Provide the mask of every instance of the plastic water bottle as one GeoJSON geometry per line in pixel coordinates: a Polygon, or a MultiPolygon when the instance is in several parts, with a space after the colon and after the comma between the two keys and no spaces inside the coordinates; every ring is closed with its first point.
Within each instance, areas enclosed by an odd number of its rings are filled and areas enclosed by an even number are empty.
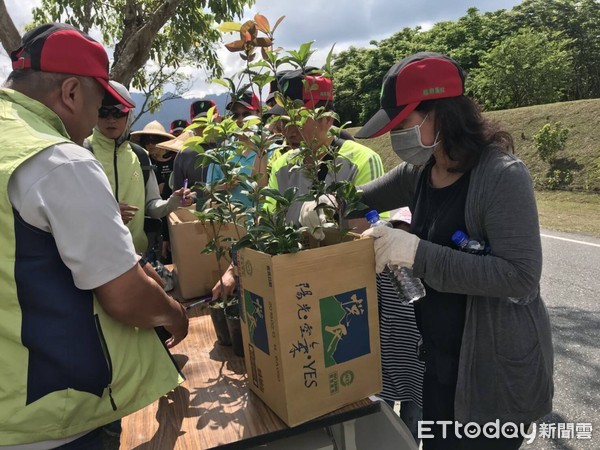
{"type": "MultiPolygon", "coordinates": [[[[451,237],[452,241],[457,245],[459,249],[468,253],[483,255],[490,253],[490,248],[482,241],[471,240],[465,232],[461,230],[457,230],[451,237]]],[[[528,295],[523,297],[508,297],[508,300],[519,305],[527,305],[537,297],[538,293],[538,289],[528,295]]]]}
{"type": "Polygon", "coordinates": [[[465,252],[475,254],[486,254],[486,249],[485,242],[481,241],[473,240],[469,239],[468,235],[462,230],[458,230],[452,235],[451,239],[455,245],[456,244],[459,249],[465,252]]]}
{"type": "MultiPolygon", "coordinates": [[[[413,276],[412,269],[405,267],[399,267],[394,265],[388,266],[383,271],[389,278],[397,293],[402,304],[410,304],[426,295],[425,289],[420,279],[413,276]]],[[[371,228],[382,226],[393,228],[392,224],[387,221],[380,218],[377,211],[373,210],[367,213],[365,217],[370,224],[371,228]]]]}

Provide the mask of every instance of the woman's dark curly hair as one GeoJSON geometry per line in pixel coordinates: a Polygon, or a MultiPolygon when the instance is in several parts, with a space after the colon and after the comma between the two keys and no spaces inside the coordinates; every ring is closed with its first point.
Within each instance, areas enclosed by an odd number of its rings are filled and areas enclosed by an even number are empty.
{"type": "Polygon", "coordinates": [[[514,153],[514,144],[512,136],[507,132],[501,129],[499,124],[484,117],[478,104],[466,96],[448,98],[426,101],[420,103],[416,110],[424,114],[434,111],[435,119],[435,132],[449,158],[459,164],[451,171],[458,172],[466,172],[475,166],[485,148],[491,145],[496,145],[504,151],[510,153],[514,153]]]}

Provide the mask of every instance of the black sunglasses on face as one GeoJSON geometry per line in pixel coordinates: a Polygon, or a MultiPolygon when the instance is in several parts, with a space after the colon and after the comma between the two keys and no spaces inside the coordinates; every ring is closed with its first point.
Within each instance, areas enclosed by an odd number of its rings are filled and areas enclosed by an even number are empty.
{"type": "Polygon", "coordinates": [[[101,107],[98,111],[98,118],[109,118],[107,117],[111,116],[116,119],[119,119],[124,117],[128,115],[128,112],[123,112],[117,108],[115,107],[101,107]]]}

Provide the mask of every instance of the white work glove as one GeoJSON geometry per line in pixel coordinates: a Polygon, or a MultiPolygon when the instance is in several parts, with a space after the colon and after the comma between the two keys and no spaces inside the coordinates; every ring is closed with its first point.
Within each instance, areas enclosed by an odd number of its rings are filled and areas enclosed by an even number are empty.
{"type": "Polygon", "coordinates": [[[383,226],[370,228],[363,232],[361,237],[370,237],[374,238],[374,245],[376,265],[376,273],[382,273],[386,266],[392,266],[412,268],[413,266],[416,253],[420,240],[417,236],[406,232],[402,230],[383,226]]]}
{"type": "Polygon", "coordinates": [[[326,204],[332,207],[337,208],[335,204],[335,200],[329,196],[325,195],[319,196],[319,202],[314,201],[308,201],[303,203],[300,210],[299,219],[298,218],[300,225],[307,228],[314,238],[320,241],[325,238],[325,234],[322,228],[328,221],[327,215],[322,207],[317,212],[316,208],[318,204],[326,204]]]}

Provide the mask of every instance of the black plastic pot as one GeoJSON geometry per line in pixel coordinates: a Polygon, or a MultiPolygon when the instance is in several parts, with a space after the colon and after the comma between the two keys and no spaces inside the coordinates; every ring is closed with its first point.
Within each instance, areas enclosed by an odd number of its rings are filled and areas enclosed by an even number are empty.
{"type": "Polygon", "coordinates": [[[242,337],[240,316],[239,313],[239,304],[236,298],[225,309],[225,314],[233,351],[236,356],[244,357],[244,347],[242,337]]]}
{"type": "Polygon", "coordinates": [[[231,346],[232,344],[230,337],[230,333],[225,315],[225,312],[222,303],[217,303],[209,307],[210,314],[217,339],[218,344],[225,346],[231,346]]]}

